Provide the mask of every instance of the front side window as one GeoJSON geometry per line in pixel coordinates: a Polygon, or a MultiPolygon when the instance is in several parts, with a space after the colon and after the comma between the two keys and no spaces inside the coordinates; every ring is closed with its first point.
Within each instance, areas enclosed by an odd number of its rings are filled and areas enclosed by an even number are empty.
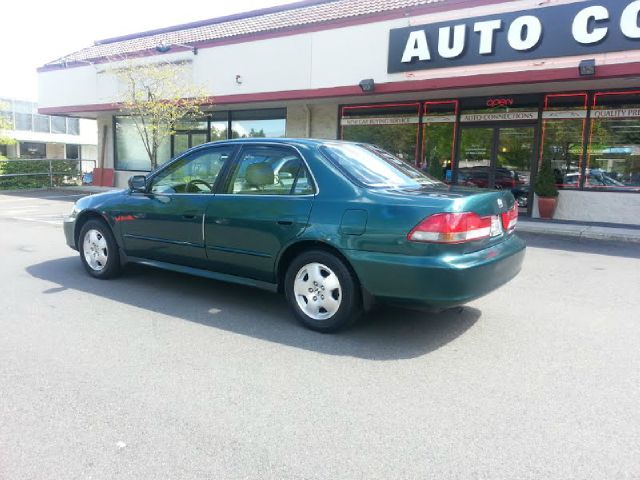
{"type": "Polygon", "coordinates": [[[331,143],[321,147],[321,151],[344,172],[358,182],[368,187],[400,187],[419,188],[426,185],[442,185],[442,183],[418,170],[407,163],[385,151],[372,145],[344,143],[331,143]]]}
{"type": "Polygon", "coordinates": [[[294,151],[286,148],[261,146],[263,147],[251,147],[244,150],[235,168],[226,193],[250,195],[299,195],[312,194],[314,190],[304,163],[294,151]]]}
{"type": "Polygon", "coordinates": [[[199,150],[183,157],[158,173],[153,179],[151,191],[157,194],[213,193],[215,184],[225,163],[230,157],[233,151],[233,147],[227,145],[226,147],[210,148],[199,150]]]}

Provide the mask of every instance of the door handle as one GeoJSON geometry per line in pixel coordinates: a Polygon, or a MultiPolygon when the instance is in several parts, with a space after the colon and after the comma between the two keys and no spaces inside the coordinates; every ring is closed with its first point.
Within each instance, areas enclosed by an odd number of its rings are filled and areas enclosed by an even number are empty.
{"type": "Polygon", "coordinates": [[[186,219],[192,220],[196,218],[196,215],[194,214],[185,214],[184,213],[183,218],[186,219]]]}
{"type": "Polygon", "coordinates": [[[290,217],[282,217],[277,220],[277,224],[283,226],[289,226],[293,225],[294,221],[294,219],[290,217]]]}

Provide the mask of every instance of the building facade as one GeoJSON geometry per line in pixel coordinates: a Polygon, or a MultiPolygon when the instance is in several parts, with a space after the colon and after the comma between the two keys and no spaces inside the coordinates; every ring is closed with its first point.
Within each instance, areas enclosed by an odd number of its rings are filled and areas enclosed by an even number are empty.
{"type": "Polygon", "coordinates": [[[128,61],[178,63],[195,84],[203,86],[212,99],[202,120],[180,125],[175,135],[165,143],[162,157],[166,160],[201,142],[241,136],[277,136],[343,139],[375,143],[449,183],[511,189],[525,214],[538,216],[532,188],[541,161],[550,161],[561,193],[556,219],[640,225],[640,1],[530,0],[332,0],[306,2],[106,40],[40,68],[40,113],[98,119],[99,149],[107,167],[116,169],[116,185],[125,185],[129,176],[150,167],[130,119],[119,113],[119,83],[109,72],[128,61]]]}
{"type": "Polygon", "coordinates": [[[62,159],[96,161],[97,157],[97,133],[95,120],[58,116],[43,115],[38,113],[38,105],[33,102],[7,98],[0,98],[0,117],[8,127],[2,134],[14,141],[7,145],[0,145],[0,157],[15,159],[62,159]]]}

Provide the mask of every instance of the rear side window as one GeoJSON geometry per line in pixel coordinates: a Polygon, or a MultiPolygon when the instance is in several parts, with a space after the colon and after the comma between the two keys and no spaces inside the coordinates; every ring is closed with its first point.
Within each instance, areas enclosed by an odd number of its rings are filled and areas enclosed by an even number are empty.
{"type": "Polygon", "coordinates": [[[236,165],[226,190],[230,194],[255,195],[305,195],[314,193],[314,189],[304,162],[294,151],[287,148],[264,146],[244,148],[236,165]]]}
{"type": "Polygon", "coordinates": [[[328,143],[320,147],[320,151],[344,172],[348,176],[354,179],[359,183],[369,187],[412,187],[417,188],[427,185],[443,185],[441,182],[423,173],[397,157],[373,145],[350,143],[328,143]]]}

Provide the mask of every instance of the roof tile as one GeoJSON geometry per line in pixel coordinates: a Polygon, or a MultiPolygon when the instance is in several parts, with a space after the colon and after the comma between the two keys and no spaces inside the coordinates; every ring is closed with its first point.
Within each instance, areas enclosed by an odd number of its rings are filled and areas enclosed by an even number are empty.
{"type": "Polygon", "coordinates": [[[301,6],[295,4],[288,8],[256,15],[250,12],[244,17],[218,20],[212,19],[210,23],[203,22],[196,26],[191,26],[154,32],[147,32],[136,35],[98,42],[94,45],[80,50],[48,64],[53,65],[63,63],[84,62],[112,57],[117,57],[153,49],[162,42],[170,44],[195,44],[252,34],[276,31],[301,26],[317,24],[356,17],[443,2],[447,0],[329,0],[325,2],[301,6]]]}

